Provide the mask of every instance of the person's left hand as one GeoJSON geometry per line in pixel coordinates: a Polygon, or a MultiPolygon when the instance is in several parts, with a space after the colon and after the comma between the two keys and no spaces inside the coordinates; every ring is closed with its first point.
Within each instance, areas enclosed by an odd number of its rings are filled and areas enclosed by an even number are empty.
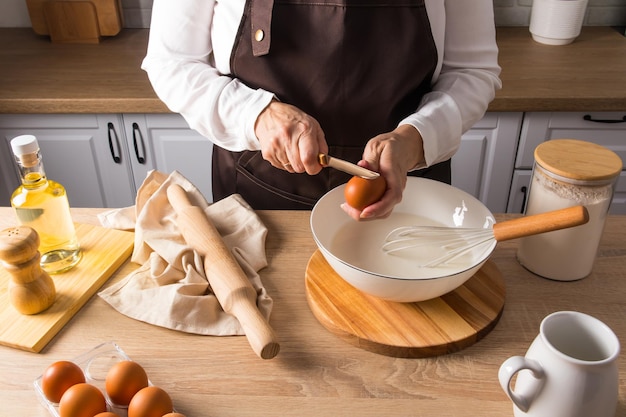
{"type": "Polygon", "coordinates": [[[379,172],[385,179],[387,183],[387,190],[381,199],[360,211],[344,203],[341,208],[355,220],[376,219],[389,217],[395,206],[402,200],[402,196],[407,180],[407,172],[423,162],[424,158],[423,143],[421,135],[417,129],[410,125],[401,125],[394,130],[377,136],[368,141],[364,150],[363,158],[358,164],[369,169],[379,172]]]}

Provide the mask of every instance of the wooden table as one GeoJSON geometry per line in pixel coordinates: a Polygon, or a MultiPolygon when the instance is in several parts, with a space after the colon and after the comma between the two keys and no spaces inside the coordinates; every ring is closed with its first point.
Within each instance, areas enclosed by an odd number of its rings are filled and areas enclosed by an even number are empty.
{"type": "MultiPolygon", "coordinates": [[[[145,367],[153,383],[162,386],[172,395],[176,408],[188,417],[249,416],[512,416],[512,406],[500,388],[497,378],[498,366],[511,355],[523,355],[537,333],[542,317],[557,310],[577,310],[593,315],[608,324],[626,347],[626,216],[609,217],[594,271],[588,278],[575,282],[556,282],[540,278],[526,271],[515,261],[516,241],[499,243],[492,258],[505,277],[507,297],[502,317],[493,331],[475,345],[454,354],[424,359],[400,359],[378,355],[350,345],[328,332],[313,316],[307,305],[304,289],[304,277],[307,261],[316,248],[309,229],[309,211],[261,211],[260,216],[268,227],[267,250],[269,266],[260,272],[262,279],[275,303],[271,323],[280,339],[281,351],[275,359],[263,361],[253,353],[244,337],[212,337],[191,335],[160,328],[130,319],[115,311],[95,295],[40,354],[35,354],[0,346],[0,415],[37,417],[49,415],[37,401],[32,384],[47,365],[56,360],[73,358],[104,341],[115,341],[133,358],[145,367]]],[[[623,353],[620,358],[620,402],[617,415],[626,416],[626,361],[623,353]]],[[[103,209],[73,209],[75,222],[98,224],[95,214],[103,209]]],[[[13,215],[9,208],[0,208],[0,228],[13,226],[13,215]]],[[[137,266],[127,262],[105,286],[120,279],[137,266]]],[[[499,215],[499,221],[513,215],[499,215]]]]}

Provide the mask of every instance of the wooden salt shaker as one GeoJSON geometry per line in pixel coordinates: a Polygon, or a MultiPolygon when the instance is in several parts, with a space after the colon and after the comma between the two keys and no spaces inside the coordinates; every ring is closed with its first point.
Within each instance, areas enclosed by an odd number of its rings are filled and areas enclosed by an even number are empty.
{"type": "Polygon", "coordinates": [[[0,232],[0,260],[5,269],[12,275],[8,286],[10,303],[21,313],[30,315],[39,313],[52,305],[56,296],[56,292],[54,283],[50,276],[40,266],[40,254],[38,250],[40,241],[38,233],[33,228],[26,226],[13,227],[0,232]]]}

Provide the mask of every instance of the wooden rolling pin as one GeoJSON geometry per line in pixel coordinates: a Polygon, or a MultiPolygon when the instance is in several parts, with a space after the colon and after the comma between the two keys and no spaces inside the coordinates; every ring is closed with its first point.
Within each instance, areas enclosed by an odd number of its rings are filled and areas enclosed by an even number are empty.
{"type": "Polygon", "coordinates": [[[239,321],[252,348],[257,355],[264,359],[271,359],[278,354],[280,347],[271,328],[256,306],[257,293],[239,264],[223,241],[220,234],[201,208],[191,203],[186,192],[181,186],[174,184],[168,187],[167,196],[177,215],[177,226],[188,244],[204,257],[204,266],[207,278],[214,292],[224,311],[235,316],[239,321]]]}

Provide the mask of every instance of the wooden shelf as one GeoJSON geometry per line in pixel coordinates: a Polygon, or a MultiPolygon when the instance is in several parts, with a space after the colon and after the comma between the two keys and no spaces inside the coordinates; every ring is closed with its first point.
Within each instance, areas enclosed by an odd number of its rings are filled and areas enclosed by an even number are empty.
{"type": "MultiPolygon", "coordinates": [[[[53,44],[48,37],[36,35],[30,28],[0,28],[0,61],[7,64],[0,66],[0,113],[169,113],[167,107],[158,99],[140,66],[146,52],[149,29],[124,29],[116,36],[102,39],[97,45],[53,44]]],[[[493,112],[562,111],[623,111],[626,107],[626,38],[616,29],[609,27],[585,27],[574,43],[563,46],[548,46],[533,41],[527,27],[502,27],[497,30],[503,86],[488,109],[493,112]]]]}

